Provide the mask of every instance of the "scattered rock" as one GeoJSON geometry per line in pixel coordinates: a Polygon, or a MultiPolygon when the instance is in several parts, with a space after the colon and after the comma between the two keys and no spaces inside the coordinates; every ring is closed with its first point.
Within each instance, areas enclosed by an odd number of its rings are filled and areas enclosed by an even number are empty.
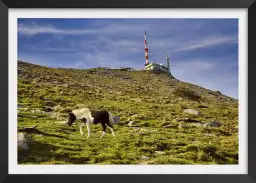
{"type": "Polygon", "coordinates": [[[27,150],[29,149],[29,146],[32,141],[31,136],[30,138],[29,134],[25,133],[19,133],[18,136],[18,140],[17,138],[18,142],[18,148],[24,149],[27,150]]]}
{"type": "Polygon", "coordinates": [[[157,132],[159,130],[152,130],[149,132],[157,132]]]}
{"type": "Polygon", "coordinates": [[[191,119],[189,118],[175,118],[176,121],[189,121],[191,119]]]}
{"type": "Polygon", "coordinates": [[[17,107],[19,109],[23,109],[27,107],[23,104],[18,104],[17,107]]]}
{"type": "Polygon", "coordinates": [[[208,136],[212,136],[212,137],[216,135],[212,134],[208,134],[208,133],[204,135],[208,136]]]}
{"type": "Polygon", "coordinates": [[[192,127],[193,126],[199,127],[203,125],[200,123],[191,123],[192,127]]]}
{"type": "Polygon", "coordinates": [[[163,128],[173,128],[177,127],[177,125],[171,124],[163,126],[163,128]]]}
{"type": "Polygon", "coordinates": [[[129,119],[133,120],[137,118],[138,116],[139,118],[139,114],[134,114],[136,115],[132,115],[129,119]]]}
{"type": "Polygon", "coordinates": [[[69,84],[67,83],[62,84],[61,86],[65,87],[69,87],[69,84]]]}
{"type": "Polygon", "coordinates": [[[147,132],[152,132],[150,133],[154,132],[158,132],[158,130],[154,129],[153,130],[144,128],[134,127],[132,128],[136,131],[139,131],[139,134],[147,132]]]}
{"type": "Polygon", "coordinates": [[[133,125],[134,121],[130,121],[128,124],[128,126],[132,127],[131,126],[133,125]]]}
{"type": "Polygon", "coordinates": [[[162,151],[156,151],[154,152],[158,155],[162,155],[167,153],[163,151],[162,151]]]}
{"type": "Polygon", "coordinates": [[[134,98],[136,99],[132,99],[133,101],[138,102],[142,102],[142,99],[138,98],[134,98]]]}
{"type": "Polygon", "coordinates": [[[23,112],[27,112],[28,110],[28,108],[18,108],[18,113],[23,112]]]}
{"type": "Polygon", "coordinates": [[[200,114],[200,112],[196,110],[192,109],[185,109],[184,112],[189,114],[198,115],[200,114]]]}
{"type": "Polygon", "coordinates": [[[204,127],[219,127],[223,124],[222,123],[217,121],[214,121],[206,123],[205,122],[204,127]]]}
{"type": "Polygon", "coordinates": [[[44,101],[51,101],[51,99],[49,98],[44,98],[44,101]]]}
{"type": "Polygon", "coordinates": [[[118,95],[122,95],[122,93],[123,92],[119,91],[114,92],[118,95]]]}
{"type": "Polygon", "coordinates": [[[66,121],[57,121],[53,123],[60,124],[66,124],[68,122],[66,121]]]}
{"type": "Polygon", "coordinates": [[[141,156],[142,160],[149,160],[149,157],[143,155],[141,156]]]}
{"type": "Polygon", "coordinates": [[[148,132],[149,130],[145,128],[141,128],[140,131],[143,132],[148,132]]]}
{"type": "Polygon", "coordinates": [[[42,111],[38,109],[34,109],[34,110],[29,111],[34,114],[45,114],[47,112],[43,111],[42,111]]]}
{"type": "Polygon", "coordinates": [[[136,131],[140,130],[140,128],[138,127],[134,127],[132,128],[136,131]]]}

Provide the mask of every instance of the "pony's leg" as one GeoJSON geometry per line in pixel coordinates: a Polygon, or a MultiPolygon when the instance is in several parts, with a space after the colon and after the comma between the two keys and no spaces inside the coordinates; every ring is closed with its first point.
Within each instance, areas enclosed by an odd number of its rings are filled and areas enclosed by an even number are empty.
{"type": "Polygon", "coordinates": [[[86,125],[83,123],[79,126],[81,135],[84,135],[84,133],[82,129],[83,125],[84,126],[86,125]]]}
{"type": "Polygon", "coordinates": [[[105,123],[101,123],[103,128],[103,131],[101,136],[100,137],[101,139],[104,135],[105,137],[106,131],[106,127],[105,123]]]}
{"type": "Polygon", "coordinates": [[[115,134],[113,128],[110,127],[110,129],[112,133],[113,136],[115,136],[115,134]]]}
{"type": "Polygon", "coordinates": [[[84,124],[86,124],[88,132],[88,134],[87,139],[90,135],[90,131],[89,120],[88,122],[86,118],[83,118],[81,119],[82,123],[80,126],[80,132],[83,136],[84,134],[82,130],[82,127],[86,125],[84,124]]]}
{"type": "Polygon", "coordinates": [[[86,123],[88,134],[87,138],[89,138],[91,134],[90,127],[90,122],[88,120],[86,123]]]}
{"type": "Polygon", "coordinates": [[[109,126],[113,136],[115,136],[114,130],[113,129],[113,125],[112,125],[108,122],[105,123],[109,126]]]}

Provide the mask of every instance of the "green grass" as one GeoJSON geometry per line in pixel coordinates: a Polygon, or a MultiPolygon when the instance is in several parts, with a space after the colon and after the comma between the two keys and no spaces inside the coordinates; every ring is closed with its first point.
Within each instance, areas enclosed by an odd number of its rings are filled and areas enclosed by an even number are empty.
{"type": "Polygon", "coordinates": [[[233,129],[239,124],[236,120],[238,113],[238,101],[209,90],[173,79],[164,74],[154,74],[144,71],[127,72],[123,71],[107,71],[103,69],[77,70],[73,69],[55,69],[19,62],[19,68],[23,68],[23,72],[18,78],[18,104],[24,104],[28,109],[18,113],[18,128],[36,126],[40,133],[31,134],[34,141],[29,151],[18,149],[18,163],[23,164],[238,164],[238,133],[233,129]],[[86,107],[109,110],[115,114],[121,116],[121,123],[115,126],[116,137],[113,137],[108,129],[107,134],[104,138],[99,139],[102,130],[100,125],[92,125],[91,137],[87,139],[87,130],[84,128],[85,136],[80,135],[77,124],[70,127],[56,122],[66,120],[67,111],[77,108],[77,104],[82,104],[86,107]],[[192,122],[177,121],[176,118],[184,118],[186,117],[200,121],[202,124],[217,119],[223,122],[223,126],[216,128],[205,128],[192,122]],[[187,107],[198,110],[202,113],[197,116],[182,113],[187,107]],[[31,111],[36,110],[44,111],[46,107],[50,107],[54,110],[55,116],[50,113],[36,114],[31,111]],[[133,121],[138,130],[128,127],[128,118],[132,118],[135,114],[133,121]],[[159,155],[154,152],[163,150],[164,154],[159,155]],[[147,156],[149,160],[144,160],[141,156],[147,156]],[[69,82],[69,87],[62,85],[69,82]],[[162,127],[172,124],[170,128],[162,127]],[[198,106],[207,106],[202,109],[198,106]]]}

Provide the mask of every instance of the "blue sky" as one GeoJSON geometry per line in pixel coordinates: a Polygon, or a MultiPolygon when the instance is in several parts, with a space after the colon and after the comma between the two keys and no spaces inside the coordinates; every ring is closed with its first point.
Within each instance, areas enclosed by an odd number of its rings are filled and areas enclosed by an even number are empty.
{"type": "Polygon", "coordinates": [[[187,82],[193,83],[209,89],[221,91],[224,94],[238,99],[238,19],[18,19],[18,59],[32,63],[54,67],[79,68],[79,69],[111,65],[109,66],[113,68],[129,66],[138,69],[143,69],[145,61],[144,54],[144,30],[148,31],[147,35],[149,51],[149,62],[154,61],[158,63],[165,63],[165,52],[169,53],[172,74],[178,79],[187,82]]]}

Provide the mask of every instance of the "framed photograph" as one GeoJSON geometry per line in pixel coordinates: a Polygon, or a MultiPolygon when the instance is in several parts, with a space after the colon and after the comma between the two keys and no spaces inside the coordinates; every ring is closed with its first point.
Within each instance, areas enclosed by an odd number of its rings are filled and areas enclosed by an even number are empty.
{"type": "Polygon", "coordinates": [[[251,0],[231,2],[225,1],[204,2],[199,1],[187,2],[110,2],[103,1],[98,4],[94,2],[22,1],[5,1],[0,2],[1,34],[2,78],[8,75],[8,79],[2,80],[2,96],[8,91],[8,97],[2,97],[2,115],[7,117],[2,121],[0,142],[2,147],[0,162],[3,169],[0,174],[0,181],[5,182],[38,182],[103,181],[143,181],[147,182],[175,180],[175,182],[255,182],[255,152],[252,141],[254,137],[252,120],[249,129],[248,108],[248,61],[255,44],[253,23],[255,3],[251,0]]]}

